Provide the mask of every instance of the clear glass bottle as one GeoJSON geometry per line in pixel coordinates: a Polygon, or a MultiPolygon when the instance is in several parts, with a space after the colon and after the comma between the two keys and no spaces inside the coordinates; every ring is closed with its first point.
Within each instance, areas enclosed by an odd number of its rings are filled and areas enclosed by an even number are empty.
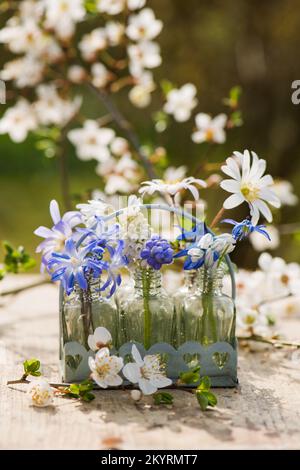
{"type": "Polygon", "coordinates": [[[177,343],[180,344],[185,342],[186,331],[185,318],[187,318],[183,314],[183,305],[185,300],[190,298],[196,290],[200,288],[200,274],[199,270],[185,270],[184,273],[184,282],[178,291],[173,294],[173,299],[176,318],[177,328],[177,336],[178,334],[177,343]]]}
{"type": "Polygon", "coordinates": [[[138,342],[144,345],[145,349],[149,349],[151,345],[162,342],[166,342],[173,345],[176,340],[176,324],[174,316],[174,311],[172,299],[167,294],[162,287],[161,272],[150,269],[137,269],[134,273],[135,288],[133,294],[121,302],[120,309],[120,343],[123,344],[129,341],[133,341],[138,342]]]}
{"type": "Polygon", "coordinates": [[[197,341],[204,345],[207,345],[218,342],[228,342],[234,346],[235,336],[235,306],[232,298],[222,292],[224,272],[223,268],[210,269],[202,268],[200,272],[200,285],[191,296],[187,296],[182,305],[180,329],[178,333],[179,343],[181,344],[187,341],[197,341]]]}
{"type": "Polygon", "coordinates": [[[61,312],[61,334],[63,345],[68,342],[74,341],[79,343],[89,350],[87,340],[89,335],[93,333],[98,326],[103,326],[109,330],[111,334],[115,345],[118,337],[118,317],[117,310],[114,298],[108,299],[101,296],[100,287],[100,279],[89,281],[89,286],[87,290],[83,290],[76,284],[73,291],[68,297],[65,292],[64,295],[61,312]]]}

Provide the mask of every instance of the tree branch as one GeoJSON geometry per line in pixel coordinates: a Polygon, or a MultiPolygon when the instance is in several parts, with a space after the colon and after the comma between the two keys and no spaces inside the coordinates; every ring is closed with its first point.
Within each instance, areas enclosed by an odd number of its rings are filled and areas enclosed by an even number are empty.
{"type": "Polygon", "coordinates": [[[143,151],[141,147],[141,144],[137,135],[130,124],[127,120],[119,110],[106,91],[94,87],[91,83],[87,83],[88,88],[98,97],[104,105],[108,112],[109,112],[120,129],[122,131],[126,134],[128,140],[131,144],[138,155],[144,168],[150,179],[158,178],[157,175],[152,165],[147,156],[143,151]]]}

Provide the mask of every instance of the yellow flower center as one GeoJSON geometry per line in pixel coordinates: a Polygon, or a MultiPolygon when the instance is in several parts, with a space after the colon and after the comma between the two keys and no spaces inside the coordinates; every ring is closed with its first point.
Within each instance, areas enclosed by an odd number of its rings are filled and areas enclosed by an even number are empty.
{"type": "Polygon", "coordinates": [[[250,184],[251,183],[246,183],[241,186],[241,192],[247,201],[252,202],[259,198],[259,188],[250,184]]]}
{"type": "Polygon", "coordinates": [[[245,323],[248,325],[253,325],[251,324],[255,323],[255,317],[253,315],[249,314],[245,317],[245,323]]]}
{"type": "Polygon", "coordinates": [[[97,372],[100,377],[104,377],[108,374],[110,370],[110,366],[109,363],[105,363],[97,367],[97,372]]]}
{"type": "Polygon", "coordinates": [[[214,133],[212,129],[207,129],[205,136],[207,142],[208,141],[212,141],[214,136],[214,133]]]}

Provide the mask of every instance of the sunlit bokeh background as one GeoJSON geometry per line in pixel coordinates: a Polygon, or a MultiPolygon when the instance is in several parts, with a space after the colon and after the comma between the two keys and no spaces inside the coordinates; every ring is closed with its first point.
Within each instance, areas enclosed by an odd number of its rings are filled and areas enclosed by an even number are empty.
{"type": "MultiPolygon", "coordinates": [[[[164,29],[159,39],[162,49],[163,65],[154,72],[158,79],[166,76],[178,86],[190,81],[198,87],[199,110],[215,115],[224,110],[222,100],[233,85],[240,85],[243,90],[241,105],[245,125],[230,132],[225,145],[208,148],[206,144],[199,146],[192,143],[190,136],[191,123],[179,124],[173,121],[166,132],[158,135],[153,132],[150,118],[158,103],[154,100],[148,112],[136,110],[129,102],[125,94],[119,98],[119,104],[126,116],[133,121],[144,143],[153,142],[166,147],[171,165],[187,164],[191,171],[202,161],[223,161],[234,150],[253,149],[268,162],[268,171],[275,177],[280,177],[292,181],[296,194],[300,195],[300,107],[291,103],[291,83],[300,77],[299,51],[300,47],[300,13],[298,0],[274,0],[270,1],[252,0],[149,0],[148,4],[164,22],[164,29]]],[[[61,201],[57,161],[46,157],[36,149],[34,139],[29,139],[23,144],[12,143],[7,136],[0,136],[0,239],[8,239],[15,244],[24,244],[29,251],[34,252],[37,240],[32,231],[41,224],[49,225],[48,205],[50,199],[56,198],[61,201]]],[[[73,148],[69,143],[69,165],[71,188],[74,202],[92,189],[101,187],[100,179],[94,172],[95,163],[78,161],[73,148]]],[[[289,233],[282,236],[281,245],[274,253],[284,257],[288,261],[300,260],[300,222],[300,207],[285,207],[275,221],[282,225],[293,224],[289,233]]],[[[211,190],[209,194],[209,218],[219,209],[225,196],[221,190],[211,190]]],[[[242,247],[242,255],[239,264],[249,267],[255,267],[257,255],[251,246],[247,244],[247,249],[242,247]]],[[[92,96],[87,95],[85,110],[90,117],[99,117],[105,112],[92,96]]],[[[7,59],[6,52],[1,48],[0,68],[7,59]]],[[[232,214],[236,218],[244,215],[242,207],[232,214]]],[[[0,116],[5,109],[5,105],[0,106],[0,116]]]]}

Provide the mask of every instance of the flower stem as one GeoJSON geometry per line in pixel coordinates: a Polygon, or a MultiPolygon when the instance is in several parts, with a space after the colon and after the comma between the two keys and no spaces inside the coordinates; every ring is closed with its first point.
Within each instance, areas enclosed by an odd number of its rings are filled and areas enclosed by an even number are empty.
{"type": "Polygon", "coordinates": [[[285,347],[289,347],[300,348],[300,343],[295,342],[291,341],[286,341],[277,339],[267,338],[263,337],[259,335],[251,334],[253,335],[246,336],[242,336],[238,337],[239,342],[240,341],[250,341],[259,342],[271,345],[278,348],[285,347]]]}
{"type": "Polygon", "coordinates": [[[213,220],[211,224],[210,225],[211,228],[215,227],[221,219],[223,216],[225,212],[225,209],[222,207],[216,215],[213,220]]]}
{"type": "Polygon", "coordinates": [[[144,346],[147,351],[150,348],[151,344],[151,312],[149,302],[149,293],[150,289],[151,275],[148,270],[144,269],[142,271],[142,278],[143,296],[144,318],[144,346]]]}

